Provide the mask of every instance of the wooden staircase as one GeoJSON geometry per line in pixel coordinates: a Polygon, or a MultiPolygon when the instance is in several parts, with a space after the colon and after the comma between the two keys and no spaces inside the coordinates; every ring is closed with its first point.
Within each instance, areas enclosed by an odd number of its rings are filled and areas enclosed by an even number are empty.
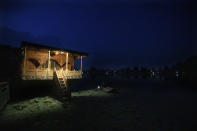
{"type": "Polygon", "coordinates": [[[62,71],[63,70],[59,70],[59,71],[55,69],[54,76],[55,83],[56,85],[56,89],[57,87],[59,91],[57,92],[59,92],[58,95],[63,98],[70,98],[71,97],[71,93],[70,88],[68,85],[68,82],[62,71]]]}

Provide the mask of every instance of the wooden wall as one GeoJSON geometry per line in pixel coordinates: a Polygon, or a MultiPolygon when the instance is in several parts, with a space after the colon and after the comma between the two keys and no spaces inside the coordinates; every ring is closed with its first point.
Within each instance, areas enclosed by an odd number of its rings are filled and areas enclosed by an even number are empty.
{"type": "MultiPolygon", "coordinates": [[[[36,65],[37,67],[37,69],[46,69],[48,66],[48,60],[49,54],[47,49],[39,49],[31,47],[26,47],[26,54],[24,51],[24,57],[22,67],[23,69],[25,64],[25,69],[36,69],[36,65]],[[25,57],[25,53],[26,55],[26,60],[24,63],[25,57]],[[40,64],[35,64],[38,63],[40,64]]],[[[56,69],[58,69],[63,68],[65,71],[66,67],[66,52],[62,53],[59,51],[57,51],[53,50],[55,51],[50,51],[51,53],[50,57],[51,63],[56,63],[52,61],[56,61],[60,67],[56,69]]],[[[74,58],[71,53],[69,53],[68,62],[68,68],[69,70],[74,69],[74,58]]]]}

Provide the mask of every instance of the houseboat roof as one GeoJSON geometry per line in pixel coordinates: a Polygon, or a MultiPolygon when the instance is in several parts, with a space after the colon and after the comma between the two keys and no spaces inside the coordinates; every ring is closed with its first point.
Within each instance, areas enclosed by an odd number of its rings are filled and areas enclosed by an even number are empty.
{"type": "Polygon", "coordinates": [[[72,53],[86,57],[87,55],[88,57],[88,54],[83,52],[73,51],[75,50],[70,50],[62,48],[55,47],[51,46],[44,45],[36,43],[29,42],[25,41],[24,40],[21,44],[22,49],[24,47],[32,47],[42,49],[56,50],[61,51],[65,51],[71,53],[72,53]]]}

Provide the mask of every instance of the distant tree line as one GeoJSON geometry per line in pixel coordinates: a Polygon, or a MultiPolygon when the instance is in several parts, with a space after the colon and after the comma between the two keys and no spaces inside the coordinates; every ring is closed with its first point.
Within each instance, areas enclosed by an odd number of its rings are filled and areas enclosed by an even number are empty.
{"type": "Polygon", "coordinates": [[[193,56],[183,61],[185,62],[179,62],[171,66],[165,66],[157,68],[149,68],[136,66],[132,68],[128,67],[122,68],[116,70],[110,69],[98,69],[94,67],[93,67],[88,70],[84,72],[85,77],[87,77],[91,79],[94,79],[102,77],[106,77],[107,74],[110,78],[115,78],[117,77],[126,79],[130,80],[131,79],[151,79],[156,80],[173,81],[178,82],[184,84],[190,84],[196,86],[197,86],[197,56],[193,56]]]}
{"type": "Polygon", "coordinates": [[[183,62],[185,63],[181,63],[177,65],[176,64],[176,68],[183,72],[183,81],[186,83],[188,83],[194,86],[197,86],[197,56],[192,56],[194,57],[191,57],[185,61],[183,62]]]}

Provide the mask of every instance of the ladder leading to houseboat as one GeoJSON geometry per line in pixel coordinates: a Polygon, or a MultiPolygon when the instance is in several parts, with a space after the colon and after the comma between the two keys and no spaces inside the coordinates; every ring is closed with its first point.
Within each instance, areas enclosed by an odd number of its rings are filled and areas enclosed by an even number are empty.
{"type": "Polygon", "coordinates": [[[62,95],[62,97],[65,97],[70,98],[71,97],[71,93],[70,88],[68,85],[68,82],[65,76],[64,75],[63,71],[61,70],[56,70],[56,68],[54,74],[55,72],[55,81],[56,85],[59,89],[62,95]]]}

